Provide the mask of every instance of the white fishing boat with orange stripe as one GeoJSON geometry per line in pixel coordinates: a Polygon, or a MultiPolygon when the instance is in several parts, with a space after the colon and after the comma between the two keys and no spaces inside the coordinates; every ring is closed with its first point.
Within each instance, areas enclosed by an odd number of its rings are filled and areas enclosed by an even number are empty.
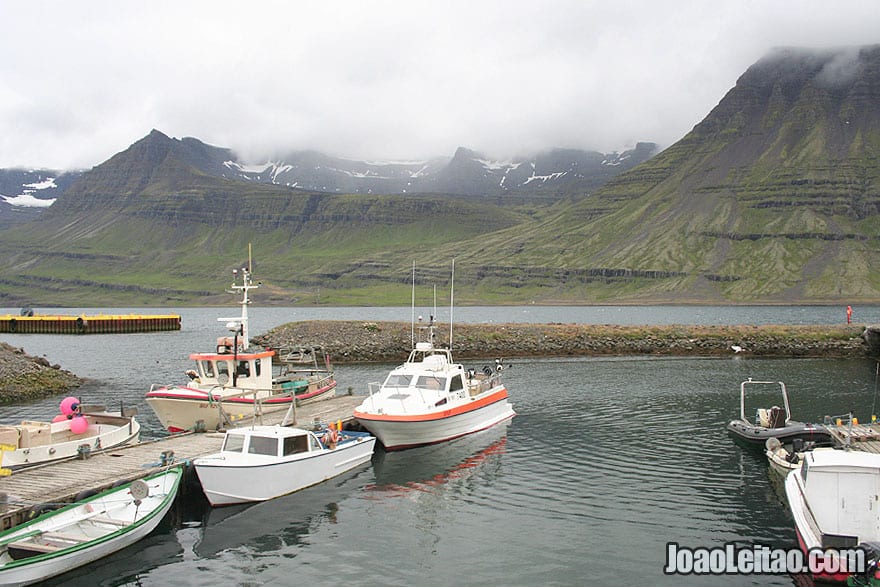
{"type": "Polygon", "coordinates": [[[354,417],[390,451],[443,442],[489,428],[514,417],[515,413],[508,399],[508,392],[501,380],[501,375],[504,365],[500,358],[480,371],[468,369],[453,361],[451,348],[435,348],[434,343],[434,320],[432,315],[429,324],[419,327],[420,334],[427,333],[426,340],[416,342],[406,362],[390,372],[383,383],[370,383],[369,396],[354,410],[354,417]]]}

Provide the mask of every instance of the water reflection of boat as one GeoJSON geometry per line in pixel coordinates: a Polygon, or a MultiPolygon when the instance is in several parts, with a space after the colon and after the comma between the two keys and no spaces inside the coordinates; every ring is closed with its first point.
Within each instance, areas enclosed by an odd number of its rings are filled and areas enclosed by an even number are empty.
{"type": "Polygon", "coordinates": [[[373,465],[376,483],[367,487],[368,491],[385,492],[405,492],[423,490],[444,485],[459,479],[471,476],[493,457],[502,454],[506,451],[507,429],[510,419],[496,426],[487,430],[438,445],[421,447],[402,452],[388,452],[379,447],[374,454],[373,465]]]}
{"type": "Polygon", "coordinates": [[[317,486],[271,500],[254,504],[242,504],[219,508],[206,508],[201,536],[192,549],[201,558],[211,558],[226,550],[255,547],[262,553],[276,551],[286,546],[299,544],[321,524],[326,522],[335,523],[335,517],[341,503],[348,498],[360,487],[373,478],[371,468],[362,468],[352,470],[317,486]]]}

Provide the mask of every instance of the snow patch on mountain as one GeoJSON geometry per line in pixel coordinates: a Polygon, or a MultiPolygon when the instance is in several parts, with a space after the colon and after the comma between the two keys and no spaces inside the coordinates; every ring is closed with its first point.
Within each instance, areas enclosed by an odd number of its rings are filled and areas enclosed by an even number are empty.
{"type": "Polygon", "coordinates": [[[56,200],[56,198],[48,199],[41,199],[35,197],[29,193],[26,193],[15,196],[10,196],[0,195],[0,197],[8,204],[19,207],[36,208],[51,206],[56,200]]]}

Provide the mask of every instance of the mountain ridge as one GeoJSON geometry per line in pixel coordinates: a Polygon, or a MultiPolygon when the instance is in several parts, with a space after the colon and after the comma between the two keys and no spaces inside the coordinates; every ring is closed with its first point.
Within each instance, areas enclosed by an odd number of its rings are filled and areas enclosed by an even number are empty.
{"type": "MultiPolygon", "coordinates": [[[[48,211],[30,224],[0,233],[0,294],[10,301],[37,294],[74,304],[104,285],[120,288],[126,301],[143,303],[165,287],[168,302],[207,300],[201,293],[222,288],[220,274],[245,262],[244,251],[253,243],[268,304],[409,304],[411,263],[416,260],[422,280],[447,285],[450,258],[456,261],[456,299],[461,303],[866,303],[880,300],[880,46],[816,51],[778,49],[749,67],[706,117],[675,144],[595,186],[569,172],[535,191],[484,187],[553,175],[560,162],[613,167],[595,154],[552,152],[544,159],[487,164],[479,153],[460,148],[449,162],[480,186],[476,194],[433,193],[428,186],[407,194],[330,193],[285,185],[278,169],[240,170],[222,161],[229,153],[151,133],[147,142],[109,159],[95,175],[84,174],[48,211]],[[241,172],[274,174],[274,184],[236,175],[241,172]]],[[[437,173],[422,185],[456,189],[437,173]]],[[[367,167],[344,171],[367,175],[367,167]]]]}

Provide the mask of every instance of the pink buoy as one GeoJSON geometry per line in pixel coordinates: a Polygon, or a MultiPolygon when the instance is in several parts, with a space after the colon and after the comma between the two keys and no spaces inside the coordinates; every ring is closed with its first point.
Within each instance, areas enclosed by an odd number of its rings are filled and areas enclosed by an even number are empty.
{"type": "Polygon", "coordinates": [[[52,423],[62,421],[69,419],[67,418],[69,417],[63,414],[58,414],[53,418],[52,423]]]}
{"type": "Polygon", "coordinates": [[[60,408],[62,414],[67,415],[73,414],[79,406],[79,401],[76,397],[70,396],[61,401],[60,408]]]}
{"type": "Polygon", "coordinates": [[[72,419],[70,425],[70,430],[75,434],[82,434],[86,432],[88,428],[88,421],[83,416],[79,416],[72,419]]]}

